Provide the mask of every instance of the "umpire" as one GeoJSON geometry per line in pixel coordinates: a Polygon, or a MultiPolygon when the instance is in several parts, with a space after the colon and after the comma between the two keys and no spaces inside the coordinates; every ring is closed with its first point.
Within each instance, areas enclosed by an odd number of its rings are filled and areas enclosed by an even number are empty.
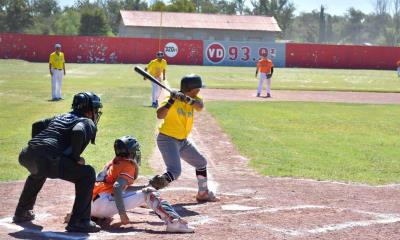
{"type": "Polygon", "coordinates": [[[98,232],[101,228],[90,220],[91,204],[91,198],[95,180],[95,169],[89,165],[85,165],[85,160],[80,156],[90,142],[94,145],[97,129],[97,124],[101,115],[102,104],[100,98],[95,94],[91,92],[83,92],[75,95],[73,99],[72,107],[73,111],[61,115],[35,122],[32,126],[32,139],[28,142],[28,146],[23,149],[19,156],[19,163],[31,172],[26,181],[17,206],[13,220],[16,223],[28,221],[32,221],[35,217],[33,209],[37,196],[47,178],[59,178],[71,182],[75,184],[75,200],[72,211],[71,219],[65,229],[70,232],[98,232]]]}

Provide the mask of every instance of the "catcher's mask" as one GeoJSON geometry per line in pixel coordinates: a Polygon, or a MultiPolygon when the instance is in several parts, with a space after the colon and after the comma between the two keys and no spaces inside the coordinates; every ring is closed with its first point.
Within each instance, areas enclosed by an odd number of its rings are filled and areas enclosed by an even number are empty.
{"type": "Polygon", "coordinates": [[[76,94],[73,99],[72,108],[74,111],[79,112],[83,114],[87,112],[91,112],[92,115],[91,118],[96,125],[97,125],[98,122],[102,113],[100,110],[102,108],[102,104],[100,99],[95,93],[91,92],[82,92],[77,94],[76,94]]]}
{"type": "Polygon", "coordinates": [[[115,140],[114,144],[114,148],[116,156],[133,158],[131,159],[136,162],[140,167],[141,163],[141,156],[140,145],[136,139],[134,137],[130,136],[124,136],[115,140]]]}
{"type": "Polygon", "coordinates": [[[157,58],[163,58],[164,57],[164,53],[162,51],[158,51],[156,54],[157,58]]]}
{"type": "Polygon", "coordinates": [[[181,79],[180,90],[184,93],[190,91],[190,90],[203,87],[202,81],[200,76],[195,74],[188,74],[190,75],[186,75],[181,79]]]}

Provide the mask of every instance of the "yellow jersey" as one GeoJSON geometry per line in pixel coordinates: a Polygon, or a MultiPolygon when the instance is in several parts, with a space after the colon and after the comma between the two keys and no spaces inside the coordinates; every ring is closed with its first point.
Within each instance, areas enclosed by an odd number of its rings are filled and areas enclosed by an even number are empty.
{"type": "MultiPolygon", "coordinates": [[[[163,120],[159,127],[159,132],[163,134],[180,140],[184,139],[188,137],[192,129],[193,125],[194,110],[193,106],[181,101],[177,100],[172,105],[169,110],[166,116],[163,120]]],[[[167,97],[160,105],[161,107],[166,105],[170,97],[167,97]]],[[[202,99],[198,95],[195,99],[202,99]]]]}
{"type": "Polygon", "coordinates": [[[58,55],[56,52],[52,52],[54,53],[51,53],[49,59],[49,63],[51,64],[52,68],[57,69],[63,69],[64,67],[65,60],[64,57],[64,53],[60,51],[58,55]]]}
{"type": "Polygon", "coordinates": [[[153,76],[157,78],[160,78],[164,70],[166,70],[167,65],[167,61],[164,59],[163,59],[160,61],[157,60],[159,59],[155,59],[151,61],[150,62],[147,66],[147,71],[153,76]]]}

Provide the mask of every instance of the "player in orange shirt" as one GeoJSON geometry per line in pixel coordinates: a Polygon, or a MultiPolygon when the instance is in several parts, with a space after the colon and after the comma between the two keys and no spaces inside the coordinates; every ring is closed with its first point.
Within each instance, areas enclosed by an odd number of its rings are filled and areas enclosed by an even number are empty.
{"type": "Polygon", "coordinates": [[[132,209],[146,204],[148,208],[150,208],[167,224],[166,231],[171,232],[194,232],[194,228],[188,226],[188,222],[182,218],[173,208],[170,203],[160,197],[160,194],[153,188],[145,188],[141,190],[133,190],[128,188],[138,177],[139,166],[141,162],[141,157],[140,146],[136,139],[130,136],[125,136],[115,140],[114,147],[116,155],[114,159],[107,163],[102,171],[98,174],[93,192],[93,199],[91,211],[91,216],[98,218],[109,218],[118,213],[121,220],[121,224],[128,224],[130,221],[125,209],[132,209]]]}
{"type": "Polygon", "coordinates": [[[264,54],[257,63],[257,66],[255,76],[257,78],[259,71],[260,73],[259,78],[259,82],[257,92],[257,97],[260,97],[262,90],[264,82],[265,80],[267,85],[266,88],[266,98],[271,97],[270,90],[271,83],[271,79],[273,74],[274,68],[272,61],[268,59],[264,54]]]}
{"type": "Polygon", "coordinates": [[[398,60],[397,63],[397,72],[399,78],[400,76],[400,60],[398,60]]]}

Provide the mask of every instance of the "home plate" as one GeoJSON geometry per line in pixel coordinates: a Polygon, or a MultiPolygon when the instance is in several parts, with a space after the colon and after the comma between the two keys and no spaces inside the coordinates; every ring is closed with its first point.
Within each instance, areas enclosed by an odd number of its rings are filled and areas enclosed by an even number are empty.
{"type": "Polygon", "coordinates": [[[260,207],[254,207],[242,205],[234,204],[226,204],[228,205],[224,205],[221,207],[223,210],[230,211],[247,211],[257,209],[260,207]]]}

